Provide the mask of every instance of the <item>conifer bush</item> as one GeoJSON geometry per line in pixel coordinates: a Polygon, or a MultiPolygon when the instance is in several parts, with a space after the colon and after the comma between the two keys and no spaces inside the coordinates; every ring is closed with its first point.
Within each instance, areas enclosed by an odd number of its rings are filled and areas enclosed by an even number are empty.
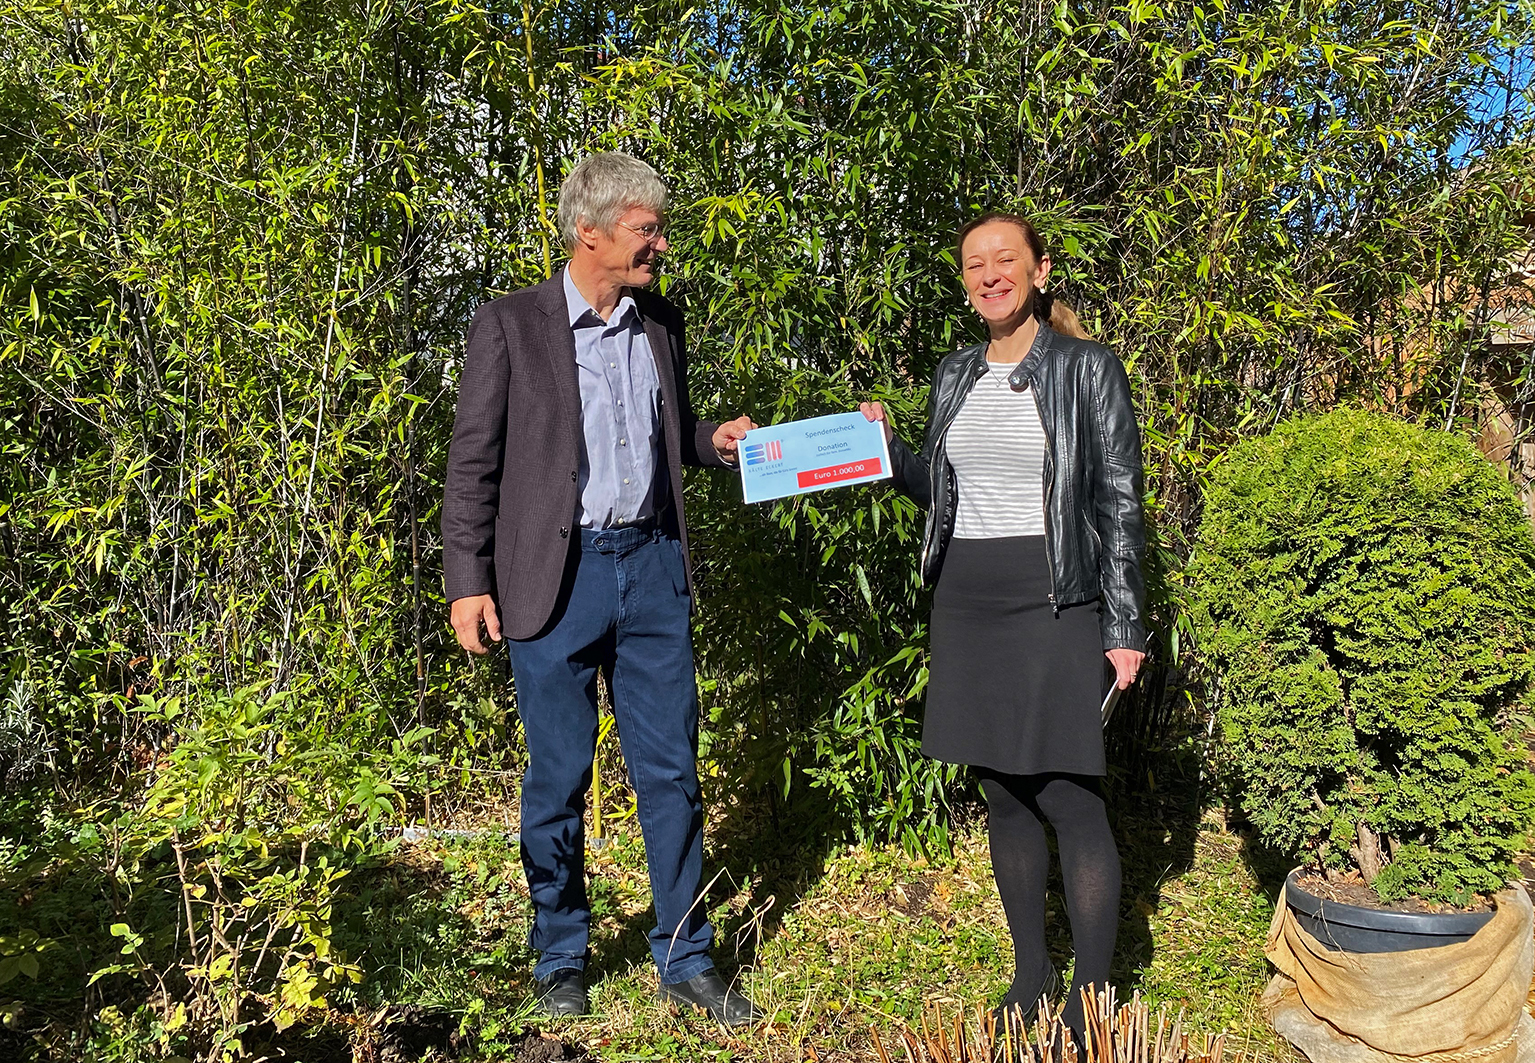
{"type": "Polygon", "coordinates": [[[1195,626],[1223,736],[1223,757],[1242,809],[1268,845],[1328,870],[1355,866],[1386,901],[1412,894],[1456,903],[1500,888],[1510,877],[1535,813],[1535,785],[1522,739],[1535,659],[1535,538],[1512,486],[1467,441],[1356,409],[1293,419],[1268,436],[1235,446],[1211,477],[1190,576],[1195,626]]]}

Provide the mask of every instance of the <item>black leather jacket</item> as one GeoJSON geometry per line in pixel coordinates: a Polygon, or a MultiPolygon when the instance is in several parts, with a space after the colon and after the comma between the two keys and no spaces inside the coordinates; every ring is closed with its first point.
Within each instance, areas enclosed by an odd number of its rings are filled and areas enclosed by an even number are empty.
{"type": "MultiPolygon", "coordinates": [[[[1043,325],[1030,351],[1009,376],[1015,387],[1031,385],[1048,441],[1044,472],[1047,552],[1056,607],[1100,599],[1104,649],[1145,650],[1143,555],[1145,549],[1140,438],[1126,373],[1118,358],[1101,344],[1065,336],[1043,325]]],[[[928,509],[921,559],[923,582],[935,582],[954,526],[957,501],[955,478],[945,454],[945,435],[977,378],[989,371],[984,342],[947,356],[938,365],[930,393],[926,440],[919,454],[895,437],[890,443],[893,485],[928,509]]]]}

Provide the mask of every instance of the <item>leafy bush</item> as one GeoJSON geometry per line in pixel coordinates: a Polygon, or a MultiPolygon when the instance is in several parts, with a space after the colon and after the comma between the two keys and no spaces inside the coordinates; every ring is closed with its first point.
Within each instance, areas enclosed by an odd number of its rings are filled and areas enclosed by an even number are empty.
{"type": "Polygon", "coordinates": [[[1334,869],[1352,862],[1387,900],[1412,892],[1448,901],[1499,888],[1509,878],[1535,811],[1535,784],[1519,739],[1524,723],[1520,710],[1535,668],[1535,542],[1513,489],[1465,440],[1359,410],[1296,418],[1267,436],[1237,445],[1212,475],[1190,575],[1201,647],[1241,804],[1267,844],[1334,869]]]}
{"type": "Polygon", "coordinates": [[[253,686],[200,701],[140,694],[132,710],[154,732],[171,735],[155,753],[152,780],[142,791],[123,793],[78,811],[71,860],[58,862],[59,873],[83,871],[98,881],[115,881],[112,957],[94,968],[91,983],[122,975],[140,977],[167,1037],[192,1039],[212,1059],[235,1058],[251,1025],[268,1020],[280,1031],[327,1007],[332,993],[362,981],[365,973],[332,945],[332,912],[339,881],[385,849],[378,823],[397,814],[401,787],[415,784],[436,759],[421,749],[429,731],[420,727],[364,755],[319,724],[304,725],[305,708],[286,695],[253,686]]]}

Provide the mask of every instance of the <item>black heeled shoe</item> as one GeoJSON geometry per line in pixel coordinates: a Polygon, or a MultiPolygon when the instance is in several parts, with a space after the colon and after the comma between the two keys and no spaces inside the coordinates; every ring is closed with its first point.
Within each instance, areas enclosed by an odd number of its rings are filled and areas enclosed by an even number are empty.
{"type": "Polygon", "coordinates": [[[1007,1029],[1009,1023],[1019,1030],[1025,1029],[1037,1016],[1040,1004],[1045,1003],[1048,1012],[1051,1001],[1062,991],[1062,981],[1059,974],[1052,964],[1048,969],[1044,984],[1037,996],[1028,1001],[1006,997],[992,1012],[992,1017],[999,1028],[1007,1029]]]}

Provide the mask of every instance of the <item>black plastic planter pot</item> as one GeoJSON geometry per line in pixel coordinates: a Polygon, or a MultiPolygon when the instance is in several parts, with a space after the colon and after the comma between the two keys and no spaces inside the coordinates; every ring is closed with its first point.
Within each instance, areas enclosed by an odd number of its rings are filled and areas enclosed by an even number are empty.
{"type": "Polygon", "coordinates": [[[1297,885],[1298,870],[1291,872],[1286,881],[1286,901],[1298,924],[1325,946],[1336,950],[1359,953],[1388,953],[1438,947],[1466,941],[1491,920],[1493,912],[1457,913],[1409,913],[1379,910],[1338,903],[1311,894],[1297,885]]]}

